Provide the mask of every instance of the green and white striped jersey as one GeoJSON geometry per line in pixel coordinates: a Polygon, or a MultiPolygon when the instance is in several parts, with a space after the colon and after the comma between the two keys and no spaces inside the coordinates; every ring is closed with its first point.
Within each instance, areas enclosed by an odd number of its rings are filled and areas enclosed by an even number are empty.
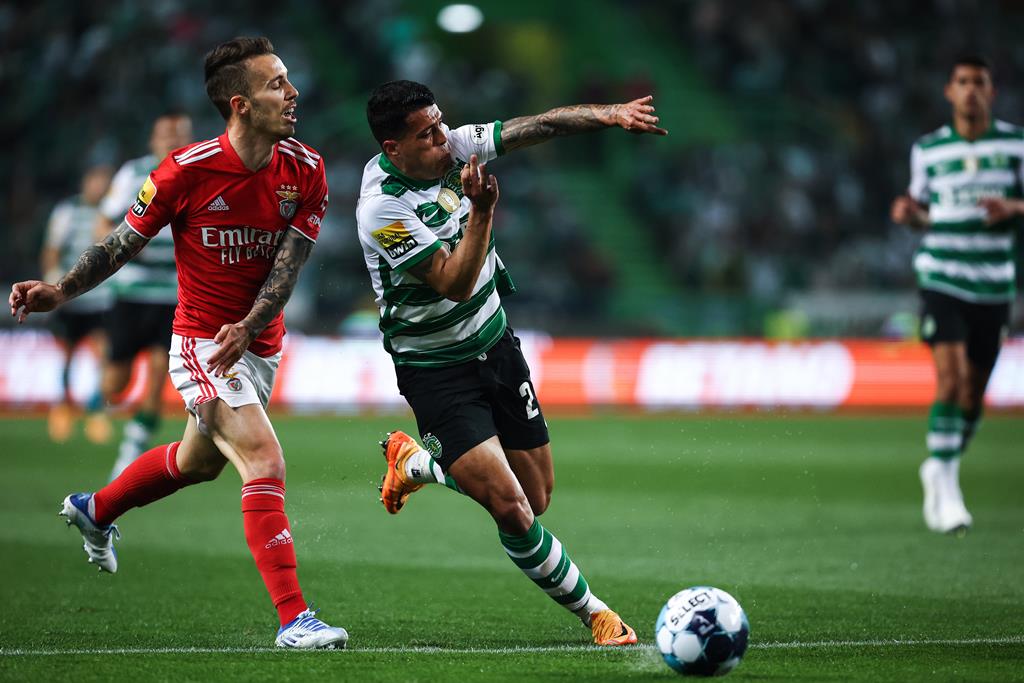
{"type": "Polygon", "coordinates": [[[990,225],[985,224],[985,212],[978,204],[979,199],[991,197],[1021,198],[1024,185],[1024,129],[995,119],[988,131],[974,142],[961,138],[952,125],[947,125],[919,139],[912,148],[910,196],[928,207],[931,223],[914,258],[914,265],[920,288],[942,292],[969,302],[992,303],[1011,301],[1015,295],[1015,274],[1014,255],[1017,221],[1012,220],[990,225]]]}
{"type": "MultiPolygon", "coordinates": [[[[162,230],[146,245],[144,249],[118,271],[112,279],[116,296],[121,300],[144,303],[177,304],[177,277],[172,230],[162,230]]],[[[100,204],[101,213],[116,225],[123,221],[144,182],[161,161],[152,154],[125,162],[113,178],[110,189],[100,204]]]]}
{"type": "MultiPolygon", "coordinates": [[[[47,247],[55,249],[59,256],[59,266],[62,274],[66,274],[75,264],[82,253],[96,242],[95,234],[98,215],[97,207],[83,202],[80,194],[57,203],[51,213],[48,223],[45,243],[47,247]]],[[[64,310],[77,313],[95,313],[104,311],[110,308],[113,302],[112,292],[106,282],[78,296],[63,306],[64,310]]]]}
{"type": "Polygon", "coordinates": [[[407,271],[435,253],[444,243],[451,251],[461,239],[471,203],[463,195],[459,173],[473,153],[482,161],[489,161],[502,153],[500,120],[490,124],[472,124],[452,130],[443,127],[456,165],[441,179],[421,181],[406,177],[383,155],[374,156],[365,167],[356,212],[358,234],[379,307],[384,346],[398,365],[433,367],[462,363],[486,352],[502,336],[507,324],[499,295],[514,293],[514,286],[494,248],[493,232],[487,257],[470,298],[463,302],[449,301],[407,271]]]}

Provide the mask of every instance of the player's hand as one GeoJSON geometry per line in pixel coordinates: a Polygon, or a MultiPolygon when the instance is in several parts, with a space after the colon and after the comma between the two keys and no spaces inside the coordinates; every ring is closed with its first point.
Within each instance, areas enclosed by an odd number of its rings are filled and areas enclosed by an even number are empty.
{"type": "Polygon", "coordinates": [[[986,212],[986,223],[990,225],[996,223],[1004,221],[1024,213],[1024,201],[993,197],[979,199],[978,203],[986,212]]]}
{"type": "Polygon", "coordinates": [[[633,133],[644,134],[667,135],[668,131],[658,126],[659,118],[656,114],[653,104],[653,96],[649,95],[624,104],[609,105],[609,113],[612,124],[633,133]]]}
{"type": "Polygon", "coordinates": [[[214,342],[220,346],[207,361],[207,372],[212,372],[214,376],[219,377],[230,371],[234,364],[239,361],[253,340],[255,336],[246,324],[241,322],[233,324],[226,324],[222,326],[214,338],[214,342]]]}
{"type": "Polygon", "coordinates": [[[64,301],[64,294],[57,286],[37,280],[31,280],[15,283],[12,287],[12,291],[9,297],[9,301],[12,316],[16,318],[19,323],[23,322],[31,312],[45,312],[53,310],[64,301]]]}
{"type": "Polygon", "coordinates": [[[920,205],[908,195],[901,195],[895,198],[891,206],[890,214],[891,220],[895,223],[918,228],[926,226],[926,218],[920,205]]]}
{"type": "Polygon", "coordinates": [[[470,155],[469,163],[462,168],[461,179],[464,195],[469,198],[474,208],[483,211],[492,210],[499,197],[498,183],[496,178],[486,172],[486,164],[479,164],[477,155],[470,155]]]}

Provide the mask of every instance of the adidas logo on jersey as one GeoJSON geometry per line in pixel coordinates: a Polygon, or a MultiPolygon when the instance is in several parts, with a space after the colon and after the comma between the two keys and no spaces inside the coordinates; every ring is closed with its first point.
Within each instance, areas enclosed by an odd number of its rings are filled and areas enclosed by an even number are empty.
{"type": "Polygon", "coordinates": [[[229,206],[220,194],[207,208],[208,211],[228,211],[231,210],[229,206]]]}
{"type": "Polygon", "coordinates": [[[293,544],[293,539],[287,528],[285,528],[266,544],[264,548],[271,549],[280,545],[293,544]]]}

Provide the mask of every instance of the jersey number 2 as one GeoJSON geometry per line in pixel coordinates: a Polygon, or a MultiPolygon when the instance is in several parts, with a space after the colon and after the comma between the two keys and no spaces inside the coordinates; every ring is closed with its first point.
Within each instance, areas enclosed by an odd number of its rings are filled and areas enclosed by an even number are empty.
{"type": "Polygon", "coordinates": [[[532,419],[539,415],[540,411],[536,404],[536,400],[531,386],[528,381],[524,381],[519,388],[519,394],[526,399],[526,411],[527,419],[532,419]]]}

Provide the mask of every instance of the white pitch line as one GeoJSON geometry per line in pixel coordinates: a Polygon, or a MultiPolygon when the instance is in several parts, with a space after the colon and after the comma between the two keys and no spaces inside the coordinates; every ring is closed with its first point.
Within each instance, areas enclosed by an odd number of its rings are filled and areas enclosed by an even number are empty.
{"type": "MultiPolygon", "coordinates": [[[[751,643],[750,650],[814,649],[823,648],[871,648],[934,645],[997,645],[1024,644],[1024,635],[994,638],[950,639],[833,640],[751,643]]],[[[60,649],[0,649],[0,657],[33,657],[95,655],[217,654],[285,653],[290,651],[282,648],[255,648],[233,647],[214,648],[192,647],[169,647],[165,648],[100,648],[60,649]]],[[[347,652],[360,653],[406,654],[483,654],[504,655],[520,653],[552,653],[652,651],[654,647],[650,645],[641,645],[635,648],[616,650],[594,645],[563,645],[559,646],[535,646],[482,648],[454,648],[423,646],[350,648],[347,652]]]]}

